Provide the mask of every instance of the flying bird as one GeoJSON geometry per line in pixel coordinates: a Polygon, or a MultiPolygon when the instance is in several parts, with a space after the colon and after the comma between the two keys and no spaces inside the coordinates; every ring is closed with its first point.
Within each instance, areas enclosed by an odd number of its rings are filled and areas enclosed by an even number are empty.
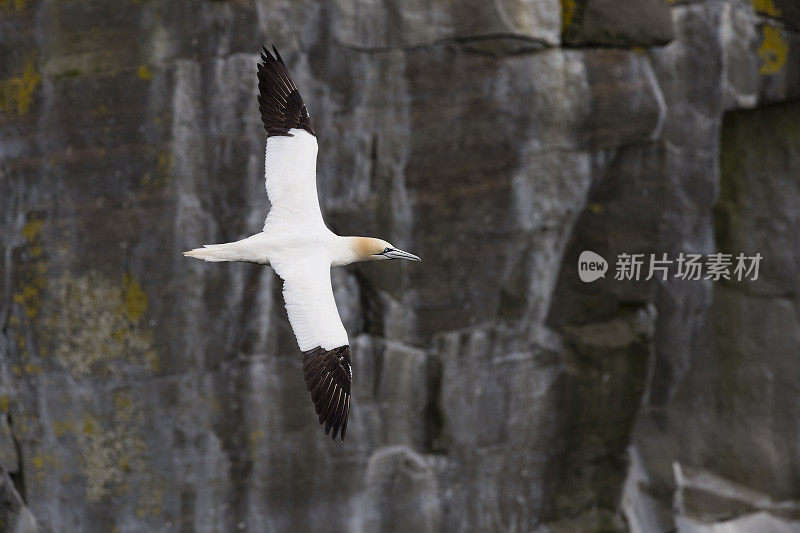
{"type": "Polygon", "coordinates": [[[352,374],[349,341],[335,302],[330,277],[330,268],[356,262],[394,259],[421,260],[417,256],[401,250],[383,239],[336,235],[324,223],[318,199],[316,181],[317,139],[308,111],[292,78],[276,48],[273,45],[274,56],[265,47],[258,66],[259,110],[267,135],[265,162],[266,191],[271,206],[262,231],[240,241],[208,245],[188,251],[184,255],[212,262],[239,261],[270,265],[283,281],[283,293],[289,321],[303,355],[302,371],[321,424],[325,424],[325,433],[344,440],[350,408],[352,374]]]}

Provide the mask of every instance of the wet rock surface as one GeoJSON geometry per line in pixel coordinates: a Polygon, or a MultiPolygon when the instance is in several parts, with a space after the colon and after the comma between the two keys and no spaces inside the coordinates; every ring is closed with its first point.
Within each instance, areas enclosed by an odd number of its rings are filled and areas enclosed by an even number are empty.
{"type": "Polygon", "coordinates": [[[595,0],[464,2],[329,1],[51,2],[0,1],[0,379],[0,520],[7,531],[688,531],[795,531],[800,518],[798,257],[800,97],[800,12],[791,0],[624,1],[595,0]],[[337,233],[381,236],[423,257],[423,263],[349,266],[333,275],[336,297],[353,346],[354,402],[346,443],[324,439],[303,384],[298,351],[283,308],[280,282],[268,267],[190,262],[178,253],[199,244],[234,240],[259,230],[267,211],[263,186],[264,135],[257,112],[255,65],[260,44],[277,43],[309,107],[320,142],[319,189],[325,217],[337,233]],[[762,253],[760,281],[617,281],[612,272],[590,285],[577,279],[577,257],[589,249],[611,261],[620,253],[762,253]]]}

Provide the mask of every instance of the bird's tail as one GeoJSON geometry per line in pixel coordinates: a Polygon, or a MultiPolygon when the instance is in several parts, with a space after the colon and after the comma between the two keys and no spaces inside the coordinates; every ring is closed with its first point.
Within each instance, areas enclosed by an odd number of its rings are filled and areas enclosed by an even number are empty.
{"type": "Polygon", "coordinates": [[[200,259],[211,262],[232,261],[240,261],[244,260],[241,249],[236,241],[231,243],[205,245],[201,248],[197,248],[192,250],[183,252],[183,255],[200,259]]]}

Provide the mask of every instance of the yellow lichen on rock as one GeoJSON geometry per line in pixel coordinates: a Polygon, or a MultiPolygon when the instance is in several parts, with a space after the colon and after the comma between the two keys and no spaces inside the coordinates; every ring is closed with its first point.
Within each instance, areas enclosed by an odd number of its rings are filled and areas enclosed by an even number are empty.
{"type": "Polygon", "coordinates": [[[38,375],[42,373],[42,369],[40,365],[33,363],[27,362],[24,367],[24,370],[27,375],[38,375]]]}
{"type": "Polygon", "coordinates": [[[35,480],[40,483],[44,480],[49,470],[57,469],[60,465],[60,462],[58,458],[51,454],[44,454],[40,451],[31,458],[31,463],[34,468],[35,480]]]}
{"type": "Polygon", "coordinates": [[[79,436],[81,443],[83,471],[86,482],[86,496],[89,501],[98,502],[110,496],[123,494],[127,491],[126,474],[132,471],[139,472],[145,471],[145,462],[144,458],[145,446],[142,437],[144,418],[141,406],[136,403],[131,393],[120,391],[113,394],[113,412],[110,417],[101,418],[91,414],[84,415],[82,423],[83,431],[79,436]]]}
{"type": "Polygon", "coordinates": [[[27,6],[28,0],[0,0],[0,8],[8,8],[12,6],[15,11],[22,11],[27,6]]]}
{"type": "Polygon", "coordinates": [[[152,80],[153,74],[148,65],[143,64],[138,67],[137,71],[137,75],[140,79],[145,80],[152,80]]]}
{"type": "Polygon", "coordinates": [[[54,353],[57,359],[67,366],[75,377],[89,373],[107,371],[113,361],[138,362],[152,369],[157,366],[157,356],[152,347],[153,332],[142,322],[148,306],[146,293],[130,273],[125,273],[120,286],[99,275],[85,275],[77,277],[66,274],[53,282],[52,298],[54,312],[49,324],[54,340],[54,353]]]}
{"type": "Polygon", "coordinates": [[[68,434],[74,433],[75,429],[73,423],[68,420],[66,421],[54,421],[53,426],[54,432],[57,438],[60,438],[68,434]]]}
{"type": "Polygon", "coordinates": [[[32,464],[33,464],[35,468],[39,469],[43,468],[44,464],[44,457],[40,454],[38,454],[32,458],[32,464]]]}
{"type": "MultiPolygon", "coordinates": [[[[40,218],[33,218],[26,223],[21,232],[22,236],[28,244],[27,249],[28,256],[32,259],[23,270],[19,287],[13,296],[13,301],[21,307],[24,312],[24,317],[30,320],[37,316],[41,307],[41,295],[47,284],[46,274],[47,266],[42,257],[42,248],[40,236],[44,221],[40,218]]],[[[25,341],[23,336],[17,335],[18,346],[23,350],[25,341]]],[[[22,323],[16,316],[10,325],[18,327],[22,323]]]]}
{"type": "Polygon", "coordinates": [[[147,310],[148,302],[146,294],[130,273],[126,272],[123,276],[123,298],[124,306],[122,310],[127,320],[134,322],[140,320],[147,310]]]}
{"type": "Polygon", "coordinates": [[[22,231],[22,235],[29,243],[33,244],[38,237],[41,231],[42,227],[44,223],[44,219],[40,219],[36,218],[38,219],[33,219],[26,223],[22,231]]]}
{"type": "Polygon", "coordinates": [[[22,287],[21,291],[16,293],[13,298],[15,303],[20,304],[23,308],[27,317],[32,318],[37,315],[40,304],[40,292],[44,287],[45,281],[41,278],[36,277],[28,284],[22,287]]]}
{"type": "Polygon", "coordinates": [[[144,490],[139,491],[136,514],[141,518],[147,516],[157,516],[161,514],[163,505],[163,500],[165,489],[165,484],[163,479],[150,472],[144,490]]]}
{"type": "Polygon", "coordinates": [[[159,153],[157,159],[156,170],[154,174],[149,173],[145,173],[142,178],[142,184],[146,186],[154,188],[168,185],[174,162],[173,154],[167,153],[159,153]]]}
{"type": "Polygon", "coordinates": [[[174,161],[173,155],[170,153],[162,153],[158,155],[158,159],[157,168],[159,176],[163,178],[162,182],[167,183],[173,167],[174,161]]]}
{"type": "Polygon", "coordinates": [[[572,23],[577,9],[577,0],[561,0],[562,12],[562,31],[569,27],[572,23]]]}
{"type": "Polygon", "coordinates": [[[782,13],[775,5],[773,0],[750,0],[750,2],[756,12],[762,13],[772,17],[780,17],[782,13]]]}
{"type": "Polygon", "coordinates": [[[777,73],[786,65],[789,50],[789,46],[785,38],[782,36],[780,28],[769,25],[764,25],[762,31],[763,35],[763,39],[758,51],[759,56],[763,62],[759,70],[760,74],[768,75],[777,73]]]}
{"type": "Polygon", "coordinates": [[[253,461],[257,460],[259,451],[263,448],[263,444],[266,440],[268,434],[262,429],[258,429],[250,432],[248,442],[248,448],[250,456],[253,461]]]}
{"type": "Polygon", "coordinates": [[[0,81],[0,112],[8,112],[15,111],[19,115],[23,115],[28,112],[33,101],[33,95],[35,90],[41,82],[41,76],[36,68],[35,62],[33,57],[29,57],[20,75],[16,76],[0,81]]]}

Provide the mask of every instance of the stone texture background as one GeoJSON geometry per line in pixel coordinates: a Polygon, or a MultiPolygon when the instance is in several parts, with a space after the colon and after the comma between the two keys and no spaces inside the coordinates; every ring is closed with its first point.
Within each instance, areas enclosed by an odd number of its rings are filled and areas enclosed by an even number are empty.
{"type": "Polygon", "coordinates": [[[794,0],[338,0],[120,1],[0,0],[0,495],[0,527],[5,531],[294,531],[787,532],[800,530],[800,106],[800,33],[800,8],[794,0]],[[424,257],[423,263],[355,266],[334,272],[337,300],[353,345],[355,402],[345,444],[324,439],[303,386],[299,354],[285,318],[279,282],[268,267],[192,263],[177,253],[200,243],[234,240],[260,229],[266,210],[262,173],[265,136],[257,114],[255,64],[261,43],[279,45],[311,111],[320,142],[319,186],[326,219],[338,233],[380,235],[424,257]],[[612,259],[617,253],[761,252],[765,259],[758,283],[577,281],[576,256],[586,248],[612,259]]]}

